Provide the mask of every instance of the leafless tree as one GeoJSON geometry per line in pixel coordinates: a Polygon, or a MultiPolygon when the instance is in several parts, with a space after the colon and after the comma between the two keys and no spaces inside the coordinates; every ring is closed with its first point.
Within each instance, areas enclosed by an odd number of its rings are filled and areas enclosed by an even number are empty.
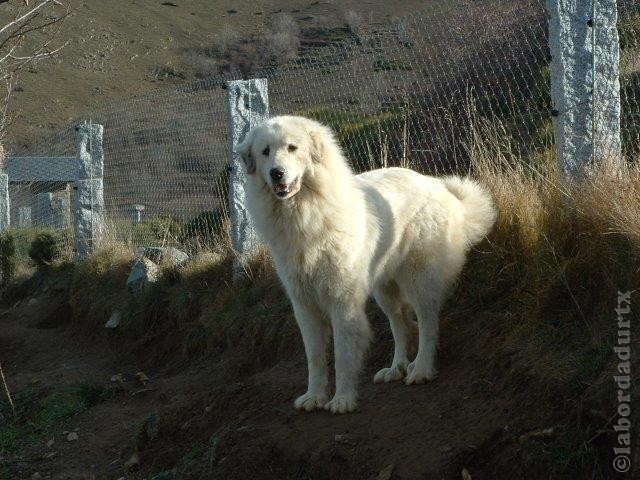
{"type": "Polygon", "coordinates": [[[66,44],[58,39],[64,20],[70,13],[70,0],[0,0],[0,71],[0,82],[4,82],[6,89],[5,95],[0,97],[0,144],[10,121],[8,115],[9,101],[18,73],[24,68],[41,60],[55,56],[66,44]]]}

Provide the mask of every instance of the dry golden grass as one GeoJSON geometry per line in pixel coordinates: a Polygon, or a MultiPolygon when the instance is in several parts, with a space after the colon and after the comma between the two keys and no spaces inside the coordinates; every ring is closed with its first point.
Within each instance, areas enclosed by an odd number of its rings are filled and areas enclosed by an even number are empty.
{"type": "MultiPolygon", "coordinates": [[[[572,396],[588,403],[597,399],[603,409],[613,401],[609,394],[613,385],[610,375],[616,360],[613,349],[617,327],[615,309],[618,291],[632,290],[632,298],[636,298],[640,279],[638,268],[640,257],[640,167],[637,163],[605,160],[580,181],[571,181],[562,175],[555,161],[532,165],[529,158],[518,158],[501,126],[479,121],[472,128],[467,146],[474,176],[491,191],[499,213],[496,224],[487,241],[474,252],[460,282],[456,300],[459,304],[448,306],[453,315],[458,311],[478,310],[478,319],[470,328],[487,329],[492,337],[480,353],[490,360],[509,358],[510,370],[505,379],[533,381],[538,394],[552,392],[572,396]]],[[[635,339],[636,348],[640,348],[640,339],[635,339]]]]}

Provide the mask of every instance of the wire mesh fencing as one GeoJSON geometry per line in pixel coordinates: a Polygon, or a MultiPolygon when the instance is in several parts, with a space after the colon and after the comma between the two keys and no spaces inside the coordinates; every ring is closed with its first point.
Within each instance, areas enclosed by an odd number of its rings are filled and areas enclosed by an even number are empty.
{"type": "MultiPolygon", "coordinates": [[[[426,173],[465,172],[469,169],[478,128],[495,139],[512,160],[537,166],[556,161],[553,121],[554,107],[551,99],[548,18],[541,0],[524,0],[519,2],[457,0],[450,2],[428,2],[420,12],[374,24],[351,12],[342,26],[319,29],[316,42],[307,42],[294,60],[250,71],[253,78],[268,78],[270,114],[295,114],[308,116],[330,125],[334,129],[355,172],[393,165],[408,166],[426,173]]],[[[175,245],[189,252],[213,248],[226,243],[229,218],[227,200],[229,155],[224,86],[239,74],[221,74],[204,80],[119,102],[85,115],[85,120],[104,125],[104,200],[107,238],[133,245],[175,245]]],[[[621,1],[619,11],[622,152],[628,160],[637,159],[640,147],[640,7],[631,1],[621,1]]],[[[53,183],[33,180],[11,184],[11,220],[17,228],[38,227],[70,232],[67,217],[54,214],[55,209],[67,211],[73,200],[68,182],[53,183]]],[[[75,155],[74,131],[71,127],[31,148],[28,154],[62,158],[75,155]]]]}
{"type": "Polygon", "coordinates": [[[622,148],[625,158],[637,161],[640,155],[640,4],[633,0],[620,1],[619,10],[618,28],[620,51],[620,73],[621,121],[622,148]]]}
{"type": "Polygon", "coordinates": [[[334,128],[356,170],[365,170],[382,163],[411,165],[422,170],[433,172],[465,171],[469,163],[466,147],[471,117],[475,115],[501,122],[516,147],[525,154],[548,148],[552,143],[549,133],[551,128],[546,16],[539,2],[430,2],[423,11],[379,25],[351,25],[344,29],[349,41],[337,46],[325,47],[276,71],[270,83],[273,110],[278,113],[295,112],[318,119],[334,128]]]}

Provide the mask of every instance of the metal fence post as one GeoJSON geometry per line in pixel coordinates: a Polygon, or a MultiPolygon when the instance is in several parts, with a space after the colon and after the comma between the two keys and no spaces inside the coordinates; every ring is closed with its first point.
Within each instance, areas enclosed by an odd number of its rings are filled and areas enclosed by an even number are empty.
{"type": "Polygon", "coordinates": [[[232,246],[237,254],[234,264],[234,272],[236,277],[242,274],[243,264],[248,254],[253,250],[257,243],[256,237],[249,214],[246,208],[244,187],[245,177],[245,167],[235,149],[250,129],[267,120],[269,116],[268,105],[268,84],[266,79],[230,81],[226,83],[226,100],[227,106],[230,170],[229,181],[228,200],[230,211],[232,246]]]}
{"type": "Polygon", "coordinates": [[[10,224],[10,210],[9,187],[9,183],[7,174],[0,173],[0,232],[8,228],[10,224]]]}
{"type": "Polygon", "coordinates": [[[569,0],[546,0],[546,8],[549,14],[549,45],[551,53],[551,92],[554,105],[553,120],[558,158],[562,170],[567,176],[577,179],[589,174],[592,166],[605,159],[618,160],[621,152],[620,125],[619,41],[616,27],[617,17],[616,0],[595,0],[588,2],[569,0]]]}
{"type": "Polygon", "coordinates": [[[95,247],[104,233],[105,225],[105,217],[103,187],[104,154],[103,147],[103,126],[98,124],[84,124],[76,126],[76,155],[78,166],[78,174],[75,183],[74,227],[75,237],[76,261],[82,261],[95,247]]]}

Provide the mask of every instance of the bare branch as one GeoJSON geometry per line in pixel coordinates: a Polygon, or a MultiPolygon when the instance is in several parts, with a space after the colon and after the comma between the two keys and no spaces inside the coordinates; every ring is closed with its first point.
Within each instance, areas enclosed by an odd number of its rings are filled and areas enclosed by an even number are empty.
{"type": "Polygon", "coordinates": [[[0,365],[0,378],[2,381],[4,388],[6,396],[11,407],[14,418],[16,417],[16,411],[14,403],[11,396],[10,392],[2,367],[1,363],[0,365]]]}
{"type": "Polygon", "coordinates": [[[0,34],[1,34],[8,29],[17,24],[21,23],[34,14],[43,7],[49,4],[54,4],[59,6],[63,6],[59,1],[55,0],[44,0],[43,2],[35,6],[30,10],[26,13],[10,22],[6,25],[0,29],[0,34]]]}
{"type": "MultiPolygon", "coordinates": [[[[32,4],[27,0],[23,0],[23,6],[18,7],[14,12],[14,17],[4,25],[0,27],[0,81],[4,81],[6,86],[6,96],[0,98],[0,145],[5,130],[9,122],[8,106],[18,71],[37,61],[53,57],[61,51],[67,44],[57,45],[53,43],[57,38],[65,20],[70,15],[70,4],[61,0],[35,0],[32,4]],[[45,32],[43,40],[34,42],[34,32],[45,32]],[[64,11],[60,12],[57,7],[63,7],[64,11]],[[50,17],[47,12],[52,12],[50,17]]],[[[0,4],[7,3],[7,0],[0,0],[0,4]]]]}

